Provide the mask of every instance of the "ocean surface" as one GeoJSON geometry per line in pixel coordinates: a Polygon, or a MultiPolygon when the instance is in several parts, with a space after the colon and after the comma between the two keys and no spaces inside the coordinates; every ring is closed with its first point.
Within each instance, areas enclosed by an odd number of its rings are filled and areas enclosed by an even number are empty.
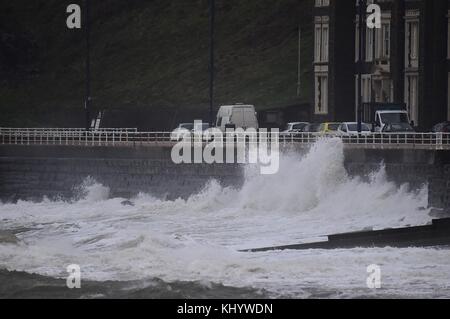
{"type": "Polygon", "coordinates": [[[306,155],[282,154],[280,162],[280,172],[272,176],[262,176],[256,167],[247,167],[244,185],[238,189],[223,187],[212,179],[203,190],[187,199],[167,200],[143,193],[131,199],[110,198],[108,186],[87,177],[73,201],[44,199],[40,202],[20,201],[16,203],[0,203],[0,298],[211,298],[450,298],[450,249],[423,248],[280,251],[257,253],[239,252],[246,249],[322,240],[327,234],[428,224],[431,220],[427,206],[427,186],[412,191],[407,184],[399,186],[387,181],[383,165],[368,177],[348,177],[344,167],[343,145],[338,139],[318,141],[306,155]],[[82,288],[70,290],[66,287],[67,265],[80,265],[82,288]],[[367,287],[368,265],[378,265],[381,270],[381,289],[371,289],[367,287]]]}

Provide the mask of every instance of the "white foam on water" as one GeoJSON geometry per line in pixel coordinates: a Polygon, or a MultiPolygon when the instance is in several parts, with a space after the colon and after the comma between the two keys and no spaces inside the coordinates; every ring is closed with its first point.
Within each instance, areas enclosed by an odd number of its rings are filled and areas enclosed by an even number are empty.
{"type": "Polygon", "coordinates": [[[0,244],[0,267],[64,278],[66,266],[73,263],[81,265],[83,279],[96,280],[131,280],[157,277],[167,281],[193,281],[221,283],[237,287],[252,287],[265,289],[275,296],[309,297],[315,291],[330,292],[332,296],[350,297],[383,294],[409,296],[450,296],[450,251],[433,249],[361,249],[324,251],[320,250],[255,253],[240,253],[240,249],[296,243],[334,233],[360,230],[427,224],[431,220],[428,214],[426,185],[420,191],[410,191],[407,184],[400,187],[388,181],[383,167],[372,174],[369,182],[347,176],[343,163],[343,145],[338,139],[318,141],[306,155],[290,154],[283,155],[280,162],[280,172],[272,176],[255,174],[255,167],[249,167],[242,189],[225,188],[214,182],[209,183],[203,191],[185,200],[160,200],[148,194],[141,194],[132,200],[135,206],[123,206],[121,198],[109,198],[109,189],[89,179],[83,185],[83,198],[72,202],[45,200],[39,203],[20,201],[16,204],[0,204],[1,229],[30,228],[26,232],[18,234],[20,244],[0,244]],[[366,266],[376,263],[382,267],[383,289],[375,292],[366,288],[366,266]]]}

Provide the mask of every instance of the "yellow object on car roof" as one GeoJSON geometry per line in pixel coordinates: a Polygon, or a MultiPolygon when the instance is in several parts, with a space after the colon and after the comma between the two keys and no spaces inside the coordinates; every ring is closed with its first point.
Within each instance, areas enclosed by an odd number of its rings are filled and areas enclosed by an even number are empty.
{"type": "Polygon", "coordinates": [[[336,132],[338,129],[341,123],[330,122],[326,122],[321,125],[321,127],[320,131],[325,133],[332,132],[336,132]]]}

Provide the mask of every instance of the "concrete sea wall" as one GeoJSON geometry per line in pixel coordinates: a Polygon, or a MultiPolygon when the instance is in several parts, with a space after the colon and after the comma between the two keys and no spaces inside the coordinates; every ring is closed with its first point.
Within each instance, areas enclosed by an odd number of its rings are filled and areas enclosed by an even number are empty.
{"type": "Polygon", "coordinates": [[[170,148],[166,147],[131,148],[121,148],[99,147],[83,148],[60,146],[55,147],[17,146],[0,147],[0,197],[3,201],[7,200],[28,199],[41,199],[44,195],[50,198],[58,197],[67,198],[74,197],[78,186],[88,177],[109,187],[113,196],[129,197],[143,192],[168,198],[186,197],[201,190],[207,182],[214,179],[227,186],[232,185],[239,186],[242,181],[242,167],[238,165],[220,164],[213,165],[201,164],[185,164],[175,165],[170,158],[170,148]]]}
{"type": "Polygon", "coordinates": [[[428,202],[429,206],[446,211],[450,211],[450,160],[448,151],[405,150],[359,150],[347,150],[345,164],[347,171],[352,175],[367,176],[383,164],[385,168],[388,179],[395,182],[399,185],[408,183],[413,190],[424,185],[428,185],[428,202]]]}
{"type": "MultiPolygon", "coordinates": [[[[112,196],[130,197],[140,192],[144,192],[168,198],[186,197],[201,190],[208,181],[214,179],[227,186],[240,186],[243,181],[243,167],[239,165],[221,164],[185,164],[175,165],[170,158],[171,147],[165,146],[143,147],[90,147],[56,146],[10,146],[0,146],[0,200],[7,201],[22,199],[40,199],[44,196],[55,197],[72,198],[77,186],[81,184],[86,177],[90,176],[98,182],[110,187],[112,196]]],[[[409,183],[414,189],[428,183],[429,191],[429,205],[444,210],[450,210],[450,157],[447,151],[345,149],[345,167],[350,175],[368,177],[370,173],[378,169],[382,162],[385,166],[388,179],[400,184],[409,183]]]]}

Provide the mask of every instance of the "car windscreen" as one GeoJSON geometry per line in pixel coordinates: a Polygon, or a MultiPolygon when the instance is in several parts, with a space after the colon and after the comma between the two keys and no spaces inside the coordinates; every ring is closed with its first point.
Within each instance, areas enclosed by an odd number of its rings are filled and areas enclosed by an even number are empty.
{"type": "Polygon", "coordinates": [[[292,129],[295,130],[303,130],[305,128],[306,124],[302,123],[303,124],[296,124],[292,126],[292,129]]]}
{"type": "MultiPolygon", "coordinates": [[[[358,130],[358,126],[355,122],[355,124],[348,124],[347,127],[348,125],[348,130],[353,132],[357,132],[358,130]]],[[[369,132],[370,130],[370,129],[366,124],[362,124],[361,129],[362,132],[369,132]]]]}
{"type": "Polygon", "coordinates": [[[318,132],[320,128],[320,124],[311,124],[307,127],[307,131],[310,132],[318,132]]]}
{"type": "Polygon", "coordinates": [[[407,114],[403,113],[383,113],[382,115],[381,113],[381,118],[383,122],[383,123],[387,124],[396,123],[408,123],[408,119],[407,114]]]}
{"type": "Polygon", "coordinates": [[[388,126],[388,131],[391,132],[412,132],[414,131],[410,125],[406,123],[393,123],[388,126]]]}
{"type": "Polygon", "coordinates": [[[328,130],[333,131],[337,131],[340,125],[341,124],[329,124],[328,126],[328,130]]]}
{"type": "Polygon", "coordinates": [[[182,129],[186,129],[191,131],[192,129],[193,131],[194,125],[195,124],[181,124],[180,127],[182,129]]]}
{"type": "Polygon", "coordinates": [[[433,129],[434,132],[442,132],[446,133],[450,132],[450,123],[446,122],[448,123],[441,123],[435,126],[433,129]]]}

